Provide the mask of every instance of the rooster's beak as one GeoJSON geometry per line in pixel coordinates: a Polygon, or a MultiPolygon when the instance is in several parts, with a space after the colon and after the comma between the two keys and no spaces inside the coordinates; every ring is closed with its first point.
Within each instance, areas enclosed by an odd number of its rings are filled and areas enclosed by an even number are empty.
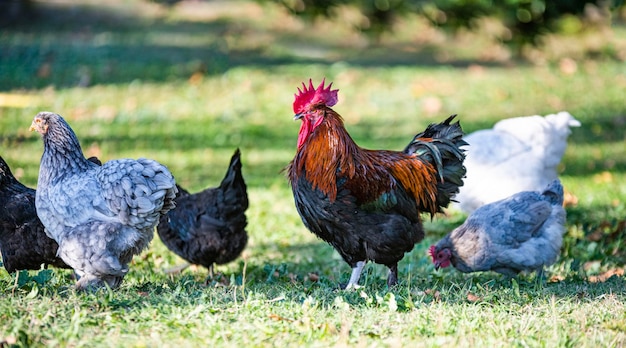
{"type": "Polygon", "coordinates": [[[439,263],[435,263],[435,267],[434,265],[436,271],[438,271],[440,268],[440,264],[439,263]]]}
{"type": "Polygon", "coordinates": [[[295,115],[294,116],[294,120],[299,120],[303,118],[304,114],[303,113],[299,113],[295,115]]]}

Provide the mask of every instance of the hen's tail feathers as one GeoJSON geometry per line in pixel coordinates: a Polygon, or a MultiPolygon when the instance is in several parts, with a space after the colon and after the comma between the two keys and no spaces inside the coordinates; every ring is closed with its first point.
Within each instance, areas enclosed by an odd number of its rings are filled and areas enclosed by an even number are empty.
{"type": "Polygon", "coordinates": [[[178,184],[176,184],[176,186],[177,190],[178,190],[176,194],[176,198],[182,197],[190,195],[190,194],[188,191],[178,184]]]}
{"type": "Polygon", "coordinates": [[[562,205],[564,198],[564,192],[563,187],[559,180],[556,179],[550,183],[541,194],[547,197],[549,202],[553,205],[562,205]]]}
{"type": "Polygon", "coordinates": [[[219,187],[225,192],[225,199],[227,203],[240,206],[245,210],[248,208],[248,204],[247,187],[241,171],[242,166],[240,156],[241,154],[239,149],[236,150],[232,157],[226,174],[219,187]]]}
{"type": "Polygon", "coordinates": [[[463,185],[463,179],[466,173],[466,169],[463,164],[465,157],[465,150],[460,147],[464,146],[469,144],[463,140],[463,132],[461,127],[459,121],[451,123],[457,114],[449,116],[445,121],[437,124],[431,124],[422,132],[416,135],[409,145],[405,148],[404,152],[417,155],[422,159],[430,163],[436,168],[439,179],[437,186],[437,201],[438,211],[441,212],[442,208],[447,207],[450,202],[459,191],[459,187],[463,185]]]}
{"type": "Polygon", "coordinates": [[[0,189],[5,189],[12,193],[16,193],[25,191],[26,187],[19,182],[17,180],[13,175],[8,165],[0,155],[0,189]]]}
{"type": "Polygon", "coordinates": [[[87,160],[99,166],[102,166],[102,161],[101,163],[100,159],[95,156],[90,156],[92,157],[87,158],[87,160]]]}

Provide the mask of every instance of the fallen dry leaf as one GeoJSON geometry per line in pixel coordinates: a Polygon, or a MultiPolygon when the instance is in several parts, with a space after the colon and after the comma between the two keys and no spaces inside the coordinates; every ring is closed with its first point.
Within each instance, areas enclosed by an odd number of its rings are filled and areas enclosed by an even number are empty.
{"type": "Polygon", "coordinates": [[[609,221],[603,221],[590,233],[586,237],[587,240],[597,242],[603,240],[607,242],[611,242],[622,236],[626,230],[626,220],[621,220],[616,223],[609,221]]]}
{"type": "Polygon", "coordinates": [[[312,272],[307,275],[309,280],[313,282],[315,282],[319,281],[320,278],[318,274],[312,272]]]}
{"type": "Polygon", "coordinates": [[[554,283],[563,281],[566,278],[560,275],[552,275],[548,280],[549,283],[554,283]]]}
{"type": "Polygon", "coordinates": [[[599,275],[595,276],[590,276],[588,277],[588,281],[594,283],[600,282],[604,282],[606,281],[613,276],[623,276],[625,272],[623,268],[617,268],[615,269],[611,269],[599,275]]]}
{"type": "Polygon", "coordinates": [[[269,313],[269,318],[276,321],[284,321],[293,322],[293,319],[286,318],[281,316],[277,314],[271,313],[270,315],[269,313]]]}
{"type": "Polygon", "coordinates": [[[482,300],[482,298],[471,293],[468,293],[467,296],[467,300],[470,302],[476,302],[482,300]]]}
{"type": "Polygon", "coordinates": [[[440,293],[438,290],[430,289],[428,289],[423,292],[427,295],[432,295],[436,301],[440,301],[441,298],[440,293]]]}

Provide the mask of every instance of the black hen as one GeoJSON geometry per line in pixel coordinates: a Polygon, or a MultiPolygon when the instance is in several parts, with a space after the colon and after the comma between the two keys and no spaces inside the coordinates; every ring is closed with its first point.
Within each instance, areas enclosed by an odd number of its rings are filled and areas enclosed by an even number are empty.
{"type": "MultiPolygon", "coordinates": [[[[56,241],[46,235],[44,228],[36,213],[35,202],[36,191],[20,183],[13,175],[8,165],[0,155],[0,250],[4,267],[10,273],[20,270],[36,270],[49,265],[60,268],[72,268],[57,256],[58,245],[56,241]]],[[[101,165],[100,161],[95,157],[89,157],[89,161],[101,165]]]]}
{"type": "Polygon", "coordinates": [[[71,268],[57,256],[58,243],[46,235],[44,228],[36,213],[35,202],[35,190],[25,186],[14,177],[7,163],[0,156],[0,248],[3,264],[8,272],[31,269],[36,270],[40,269],[43,263],[44,267],[50,265],[62,268],[71,268]]]}
{"type": "Polygon", "coordinates": [[[208,268],[212,276],[213,263],[222,264],[228,263],[238,257],[247,244],[248,237],[245,229],[247,222],[245,212],[248,206],[247,188],[241,172],[240,152],[238,148],[232,157],[228,170],[219,187],[206,189],[194,194],[190,194],[179,186],[176,198],[176,208],[161,216],[157,231],[164,244],[175,253],[192,264],[201,265],[208,268]]]}

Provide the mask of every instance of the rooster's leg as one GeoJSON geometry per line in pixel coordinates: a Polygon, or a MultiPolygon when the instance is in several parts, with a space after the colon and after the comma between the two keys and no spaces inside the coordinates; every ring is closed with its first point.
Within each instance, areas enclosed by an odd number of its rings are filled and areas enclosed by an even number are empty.
{"type": "Polygon", "coordinates": [[[389,287],[393,286],[397,284],[398,277],[398,273],[397,264],[394,265],[389,267],[389,272],[387,281],[388,287],[389,287]]]}
{"type": "Polygon", "coordinates": [[[346,290],[355,289],[358,287],[358,282],[362,271],[365,265],[365,261],[358,261],[356,265],[352,270],[352,273],[349,281],[345,288],[346,290]]]}

